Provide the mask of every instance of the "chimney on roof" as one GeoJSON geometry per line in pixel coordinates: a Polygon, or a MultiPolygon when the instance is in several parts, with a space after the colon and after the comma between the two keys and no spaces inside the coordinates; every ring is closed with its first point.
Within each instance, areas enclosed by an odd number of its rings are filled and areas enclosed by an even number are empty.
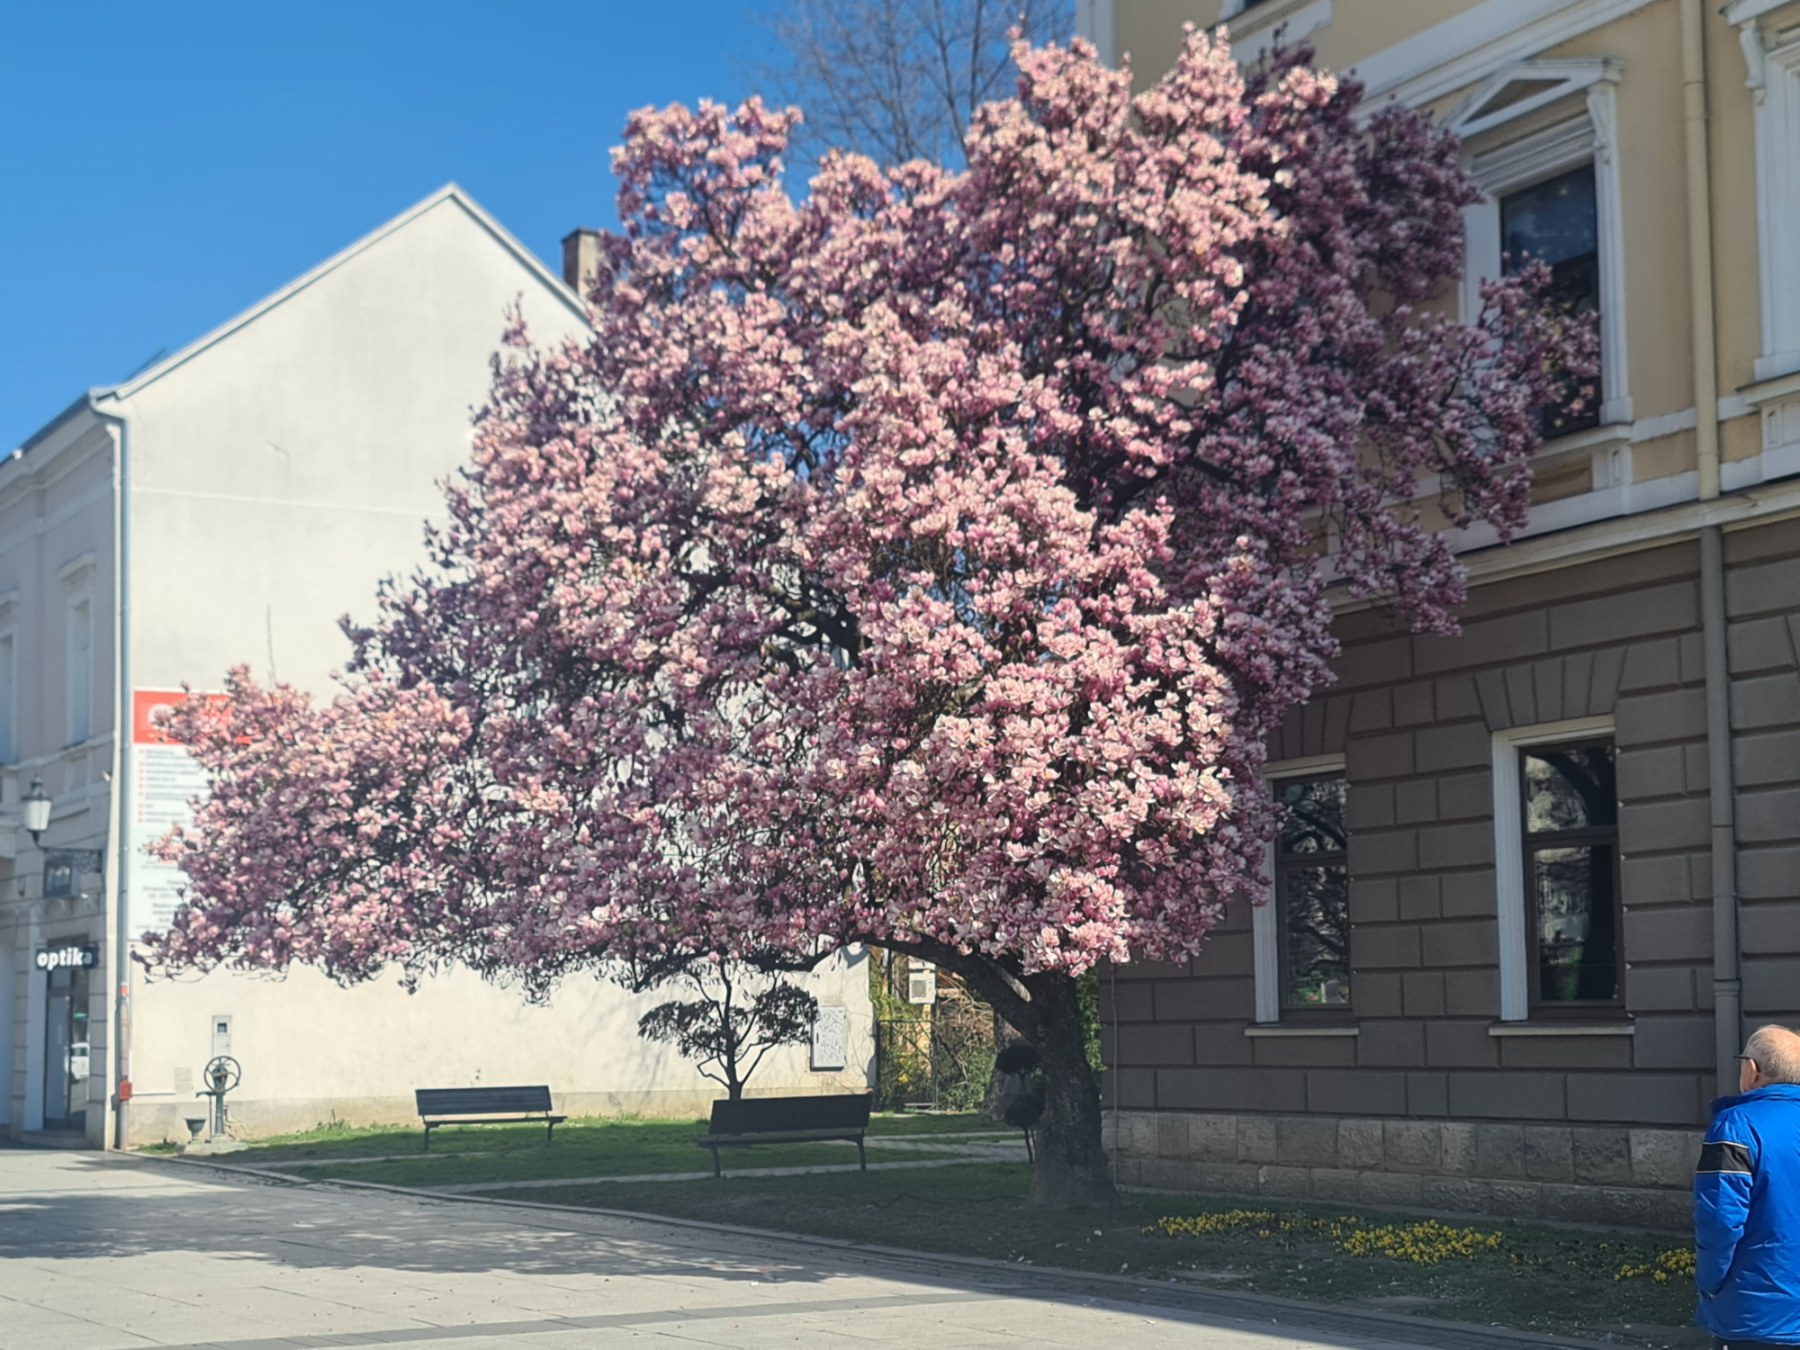
{"type": "Polygon", "coordinates": [[[600,231],[584,228],[577,228],[562,239],[564,281],[585,301],[599,267],[601,239],[600,231]]]}

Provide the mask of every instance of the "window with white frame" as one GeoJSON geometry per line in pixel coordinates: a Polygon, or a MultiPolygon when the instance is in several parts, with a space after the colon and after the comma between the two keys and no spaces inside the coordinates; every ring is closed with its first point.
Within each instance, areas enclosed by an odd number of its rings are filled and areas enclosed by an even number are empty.
{"type": "MultiPolygon", "coordinates": [[[[1590,162],[1509,192],[1498,200],[1504,271],[1511,275],[1533,264],[1543,263],[1551,272],[1551,296],[1556,304],[1572,313],[1598,316],[1600,309],[1599,261],[1600,245],[1597,216],[1594,165],[1590,162]]],[[[1540,432],[1547,439],[1599,425],[1598,402],[1581,398],[1579,389],[1567,386],[1540,414],[1540,432]]]]}
{"type": "Polygon", "coordinates": [[[1779,26],[1774,0],[1737,0],[1726,8],[1726,19],[1736,25],[1747,68],[1747,82],[1755,100],[1754,121],[1757,194],[1756,209],[1761,307],[1761,351],[1753,371],[1758,382],[1800,371],[1800,250],[1794,249],[1794,222],[1800,219],[1800,22],[1779,26]]]}
{"type": "Polygon", "coordinates": [[[92,600],[86,596],[68,602],[66,610],[66,643],[67,745],[79,745],[90,739],[92,732],[93,677],[92,666],[92,600]]]}
{"type": "Polygon", "coordinates": [[[1254,910],[1256,1021],[1269,1024],[1315,1012],[1346,1011],[1351,1002],[1350,932],[1347,913],[1348,877],[1345,811],[1347,792],[1341,759],[1273,769],[1268,777],[1281,814],[1279,832],[1271,850],[1269,864],[1272,889],[1268,902],[1254,910]]]}
{"type": "Polygon", "coordinates": [[[1609,719],[1583,720],[1502,732],[1494,737],[1496,879],[1501,959],[1501,1017],[1503,1021],[1621,1009],[1624,979],[1615,751],[1609,719]]]}
{"type": "Polygon", "coordinates": [[[16,734],[16,635],[12,632],[0,633],[0,763],[11,763],[17,759],[16,734]]]}
{"type": "Polygon", "coordinates": [[[1468,167],[1485,198],[1465,210],[1466,260],[1462,303],[1465,320],[1479,315],[1481,285],[1537,259],[1550,266],[1558,296],[1574,308],[1597,312],[1601,348],[1599,398],[1586,413],[1546,412],[1545,435],[1560,436],[1598,424],[1630,423],[1632,416],[1627,364],[1623,238],[1616,145],[1616,62],[1583,59],[1528,61],[1508,67],[1480,85],[1448,122],[1469,146],[1468,167]]]}

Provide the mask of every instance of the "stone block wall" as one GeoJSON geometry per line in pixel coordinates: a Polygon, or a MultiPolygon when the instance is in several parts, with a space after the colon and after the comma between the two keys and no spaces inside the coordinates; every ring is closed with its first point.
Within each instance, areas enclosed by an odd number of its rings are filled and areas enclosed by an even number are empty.
{"type": "Polygon", "coordinates": [[[1691,1172],[1699,1149],[1700,1132],[1654,1128],[1175,1111],[1118,1111],[1107,1118],[1107,1142],[1120,1184],[1155,1189],[1472,1213],[1480,1215],[1607,1223],[1675,1230],[1691,1225],[1691,1172]]]}
{"type": "MultiPolygon", "coordinates": [[[[1109,973],[1102,986],[1110,1105],[1126,1111],[1235,1111],[1689,1127],[1703,1123],[1713,1088],[1709,826],[1697,544],[1686,542],[1475,588],[1458,638],[1412,636],[1371,611],[1343,617],[1339,683],[1289,718],[1268,757],[1273,761],[1341,753],[1348,782],[1352,1025],[1314,1036],[1299,1024],[1274,1035],[1246,1035],[1254,1017],[1252,913],[1240,905],[1187,966],[1127,965],[1109,973]],[[1618,769],[1625,998],[1613,1035],[1496,1035],[1500,1003],[1491,738],[1502,730],[1604,714],[1614,719],[1618,769]]],[[[1771,956],[1770,979],[1789,964],[1800,974],[1800,958],[1771,956]]],[[[1788,1004],[1800,1004],[1800,978],[1794,979],[1788,1004]]]]}
{"type": "Polygon", "coordinates": [[[1726,535],[1727,603],[1732,702],[1744,1012],[1751,1022],[1793,1020],[1800,1005],[1800,521],[1789,521],[1726,535]]]}
{"type": "MultiPolygon", "coordinates": [[[[1342,616],[1339,682],[1290,717],[1268,753],[1271,762],[1341,754],[1348,783],[1351,1008],[1338,1025],[1255,1026],[1252,912],[1238,906],[1189,964],[1121,966],[1102,979],[1107,1104],[1116,1122],[1122,1182],[1265,1195],[1294,1194],[1577,1218],[1573,1188],[1601,1196],[1580,1216],[1633,1222],[1685,1213],[1690,1147],[1715,1095],[1710,811],[1697,541],[1688,540],[1474,588],[1457,638],[1413,636],[1373,611],[1342,616]],[[1501,1024],[1492,759],[1495,732],[1599,715],[1612,719],[1617,757],[1625,1005],[1596,1026],[1501,1024]],[[1380,1157],[1357,1131],[1382,1126],[1380,1157]],[[1166,1120],[1149,1148],[1146,1121],[1166,1120]]],[[[1745,1021],[1800,1023],[1800,520],[1728,532],[1726,554],[1745,1021]]]]}

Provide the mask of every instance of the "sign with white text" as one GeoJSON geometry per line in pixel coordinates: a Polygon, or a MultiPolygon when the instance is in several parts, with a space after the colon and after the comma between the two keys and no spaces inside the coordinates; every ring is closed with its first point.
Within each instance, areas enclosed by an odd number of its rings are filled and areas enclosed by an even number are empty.
{"type": "Polygon", "coordinates": [[[184,691],[133,690],[133,713],[131,805],[126,852],[130,931],[134,939],[148,931],[165,929],[181,901],[186,879],[179,866],[151,856],[146,849],[176,826],[189,826],[193,819],[192,801],[207,794],[207,777],[186,748],[172,741],[155,722],[156,711],[185,701],[184,691]]]}
{"type": "Polygon", "coordinates": [[[63,969],[94,969],[98,964],[98,947],[93,944],[69,944],[64,946],[39,948],[35,954],[34,963],[38,970],[48,972],[63,969]]]}

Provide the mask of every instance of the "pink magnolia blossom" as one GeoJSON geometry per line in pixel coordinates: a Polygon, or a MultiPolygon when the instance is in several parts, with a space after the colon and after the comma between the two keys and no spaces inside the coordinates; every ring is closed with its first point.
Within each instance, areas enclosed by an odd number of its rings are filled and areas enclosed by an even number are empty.
{"type": "Polygon", "coordinates": [[[1413,503],[1510,532],[1524,521],[1539,410],[1592,344],[1533,300],[1541,275],[1489,286],[1478,324],[1445,316],[1462,259],[1461,209],[1475,198],[1451,137],[1407,110],[1360,114],[1358,89],[1288,52],[1246,76],[1223,46],[1195,33],[1169,75],[1139,96],[1087,48],[1018,48],[1019,93],[976,118],[964,173],[830,156],[802,201],[784,191],[780,158],[797,114],[750,104],[636,112],[615,160],[624,233],[607,241],[586,342],[540,351],[515,327],[428,568],[386,588],[340,693],[324,707],[234,673],[227,712],[191,702],[171,720],[215,785],[194,826],[163,846],[187,868],[190,901],[154,948],[167,965],[316,963],[343,980],[455,961],[541,989],[565,972],[620,957],[772,949],[800,962],[856,941],[922,954],[960,971],[1047,1052],[1053,1155],[1079,1170],[1099,1154],[1091,1082],[1068,1055],[1075,976],[1104,961],[1187,959],[1231,904],[1254,896],[1273,810],[1256,777],[1270,731],[1331,677],[1331,586],[1391,601],[1420,628],[1450,632],[1464,586],[1449,545],[1413,503]]]}

